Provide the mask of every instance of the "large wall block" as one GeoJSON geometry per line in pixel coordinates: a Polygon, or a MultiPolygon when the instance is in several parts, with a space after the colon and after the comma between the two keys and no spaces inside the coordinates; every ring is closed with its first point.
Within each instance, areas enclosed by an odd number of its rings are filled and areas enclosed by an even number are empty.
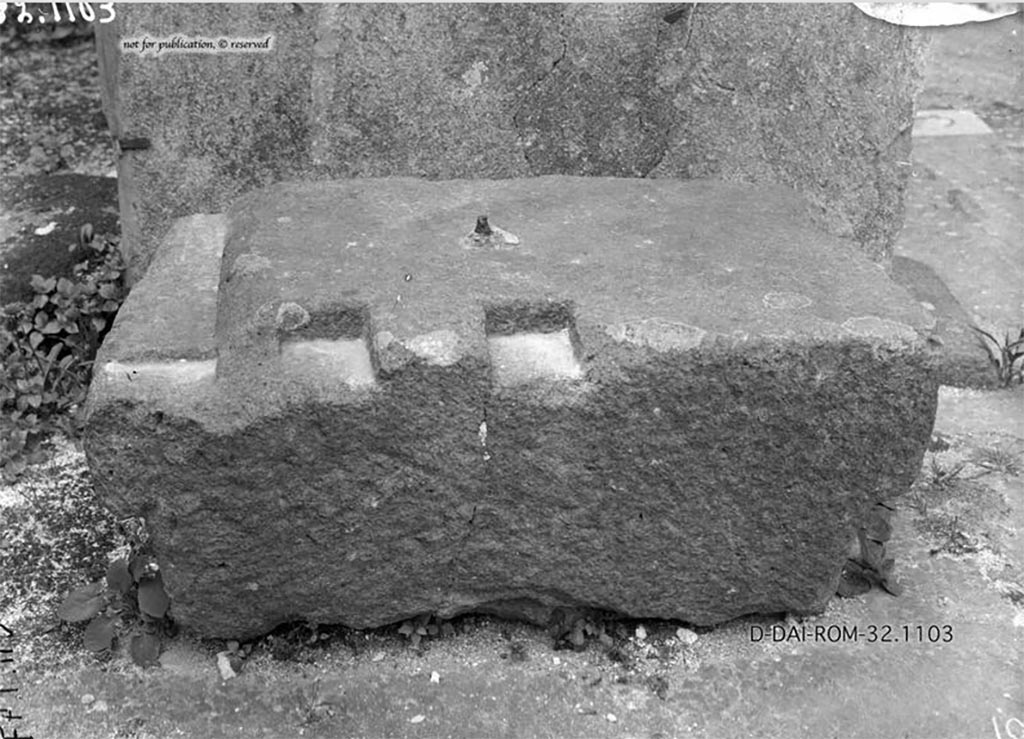
{"type": "Polygon", "coordinates": [[[937,388],[927,368],[923,310],[857,249],[810,226],[805,200],[785,189],[714,182],[552,176],[528,179],[431,182],[398,178],[278,185],[249,194],[223,214],[177,220],[144,279],[133,289],[96,361],[85,444],[97,488],[118,514],[146,516],[176,620],[210,637],[255,635],[293,618],[371,627],[419,614],[488,610],[543,621],[559,606],[711,624],[751,612],[820,611],[834,592],[852,536],[876,503],[905,493],[918,469],[934,418],[937,388]]]}
{"type": "Polygon", "coordinates": [[[491,179],[554,174],[651,178],[706,178],[792,186],[813,204],[812,218],[833,233],[853,240],[874,260],[885,263],[903,219],[902,195],[909,168],[910,130],[923,46],[919,31],[886,24],[861,13],[851,4],[695,5],[673,16],[666,5],[431,4],[286,4],[144,4],[119,6],[117,23],[97,26],[106,107],[115,136],[127,141],[147,140],[150,148],[125,150],[118,165],[124,240],[136,276],[142,273],[175,217],[222,211],[241,193],[281,180],[386,176],[491,179]],[[122,40],[206,37],[262,38],[273,34],[273,49],[266,53],[122,53],[122,40]]]}

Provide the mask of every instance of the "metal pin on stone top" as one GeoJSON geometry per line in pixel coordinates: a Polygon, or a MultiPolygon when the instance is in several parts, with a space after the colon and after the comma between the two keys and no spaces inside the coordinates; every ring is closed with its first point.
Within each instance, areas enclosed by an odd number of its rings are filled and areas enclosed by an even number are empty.
{"type": "Polygon", "coordinates": [[[502,248],[518,245],[520,241],[519,237],[499,227],[490,225],[488,215],[479,215],[477,219],[473,232],[464,240],[468,246],[480,248],[481,247],[502,248]]]}

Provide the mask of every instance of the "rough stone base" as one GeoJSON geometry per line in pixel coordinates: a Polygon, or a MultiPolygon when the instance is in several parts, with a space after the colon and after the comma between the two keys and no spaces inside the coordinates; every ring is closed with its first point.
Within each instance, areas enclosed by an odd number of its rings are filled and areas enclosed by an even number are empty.
{"type": "Polygon", "coordinates": [[[90,399],[86,449],[97,487],[117,512],[147,518],[177,621],[203,635],[244,638],[295,618],[367,628],[429,611],[444,616],[484,609],[544,622],[555,608],[591,608],[709,625],[751,612],[818,612],[833,595],[851,538],[876,502],[903,494],[917,472],[934,418],[937,388],[927,369],[924,311],[855,248],[809,227],[802,201],[784,189],[701,182],[547,177],[526,180],[433,182],[393,179],[274,186],[246,197],[225,215],[180,219],[128,300],[98,358],[90,399]]]}

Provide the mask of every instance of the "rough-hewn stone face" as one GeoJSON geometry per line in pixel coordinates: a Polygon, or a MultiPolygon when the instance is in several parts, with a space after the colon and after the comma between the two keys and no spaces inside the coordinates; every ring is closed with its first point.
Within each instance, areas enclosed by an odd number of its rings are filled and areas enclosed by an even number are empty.
{"type": "Polygon", "coordinates": [[[878,501],[903,494],[917,471],[934,417],[936,388],[925,368],[923,311],[862,254],[809,226],[804,201],[781,188],[663,180],[548,177],[501,181],[364,180],[275,186],[244,198],[226,214],[179,220],[148,274],[132,292],[100,354],[90,396],[86,448],[97,487],[118,513],[146,516],[177,620],[210,636],[250,636],[297,618],[365,627],[428,612],[444,615],[483,609],[544,621],[556,607],[591,608],[710,624],[752,612],[819,611],[834,591],[854,531],[878,501]]]}
{"type": "Polygon", "coordinates": [[[902,222],[902,198],[921,45],[919,33],[866,17],[850,4],[700,5],[672,24],[665,21],[665,5],[434,5],[204,5],[152,4],[119,7],[117,23],[97,26],[107,109],[116,137],[150,139],[150,149],[126,151],[119,164],[124,240],[139,275],[175,217],[224,210],[238,195],[279,180],[403,175],[430,178],[502,178],[552,174],[631,177],[701,178],[791,185],[815,205],[814,219],[836,234],[854,238],[871,258],[884,261],[902,222]],[[118,53],[118,40],[193,37],[263,38],[274,35],[271,53],[118,53]]]}

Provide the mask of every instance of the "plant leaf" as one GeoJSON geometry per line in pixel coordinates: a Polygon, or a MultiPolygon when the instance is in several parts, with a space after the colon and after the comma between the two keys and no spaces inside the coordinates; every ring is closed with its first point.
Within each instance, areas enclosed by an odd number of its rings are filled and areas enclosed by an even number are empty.
{"type": "Polygon", "coordinates": [[[895,596],[899,596],[902,594],[903,590],[902,586],[892,578],[888,577],[881,581],[882,588],[892,595],[895,596]]]}
{"type": "Polygon", "coordinates": [[[131,559],[129,563],[129,567],[132,577],[135,582],[140,582],[145,574],[149,563],[148,559],[143,556],[136,556],[131,559]]]}
{"type": "Polygon", "coordinates": [[[997,368],[1001,366],[1001,357],[998,349],[999,343],[991,334],[975,326],[970,327],[979,334],[978,339],[979,343],[985,350],[989,356],[990,360],[997,368]],[[983,337],[987,338],[990,341],[985,341],[983,337]]]}
{"type": "Polygon", "coordinates": [[[119,558],[109,565],[106,575],[107,586],[111,589],[123,595],[127,594],[133,583],[132,577],[128,570],[127,563],[124,558],[119,558]]]}
{"type": "Polygon", "coordinates": [[[98,581],[78,588],[70,593],[58,609],[58,615],[63,621],[74,622],[83,621],[91,618],[100,612],[103,608],[105,600],[101,595],[104,589],[102,581],[98,581]]]}
{"type": "Polygon", "coordinates": [[[160,640],[155,634],[145,633],[133,635],[129,643],[129,652],[134,664],[144,667],[158,664],[158,659],[160,652],[160,640]]]}
{"type": "Polygon", "coordinates": [[[138,602],[140,610],[144,613],[155,618],[162,618],[166,613],[170,603],[169,599],[163,587],[161,574],[157,572],[155,577],[144,579],[139,583],[138,592],[138,602]]]}
{"type": "Polygon", "coordinates": [[[96,652],[102,652],[111,648],[113,641],[114,633],[117,620],[105,615],[99,615],[91,621],[86,629],[84,640],[85,647],[91,651],[96,652]]]}
{"type": "Polygon", "coordinates": [[[43,293],[47,293],[52,291],[56,284],[55,278],[51,277],[45,279],[39,275],[33,275],[30,281],[32,287],[36,292],[43,293]]]}

